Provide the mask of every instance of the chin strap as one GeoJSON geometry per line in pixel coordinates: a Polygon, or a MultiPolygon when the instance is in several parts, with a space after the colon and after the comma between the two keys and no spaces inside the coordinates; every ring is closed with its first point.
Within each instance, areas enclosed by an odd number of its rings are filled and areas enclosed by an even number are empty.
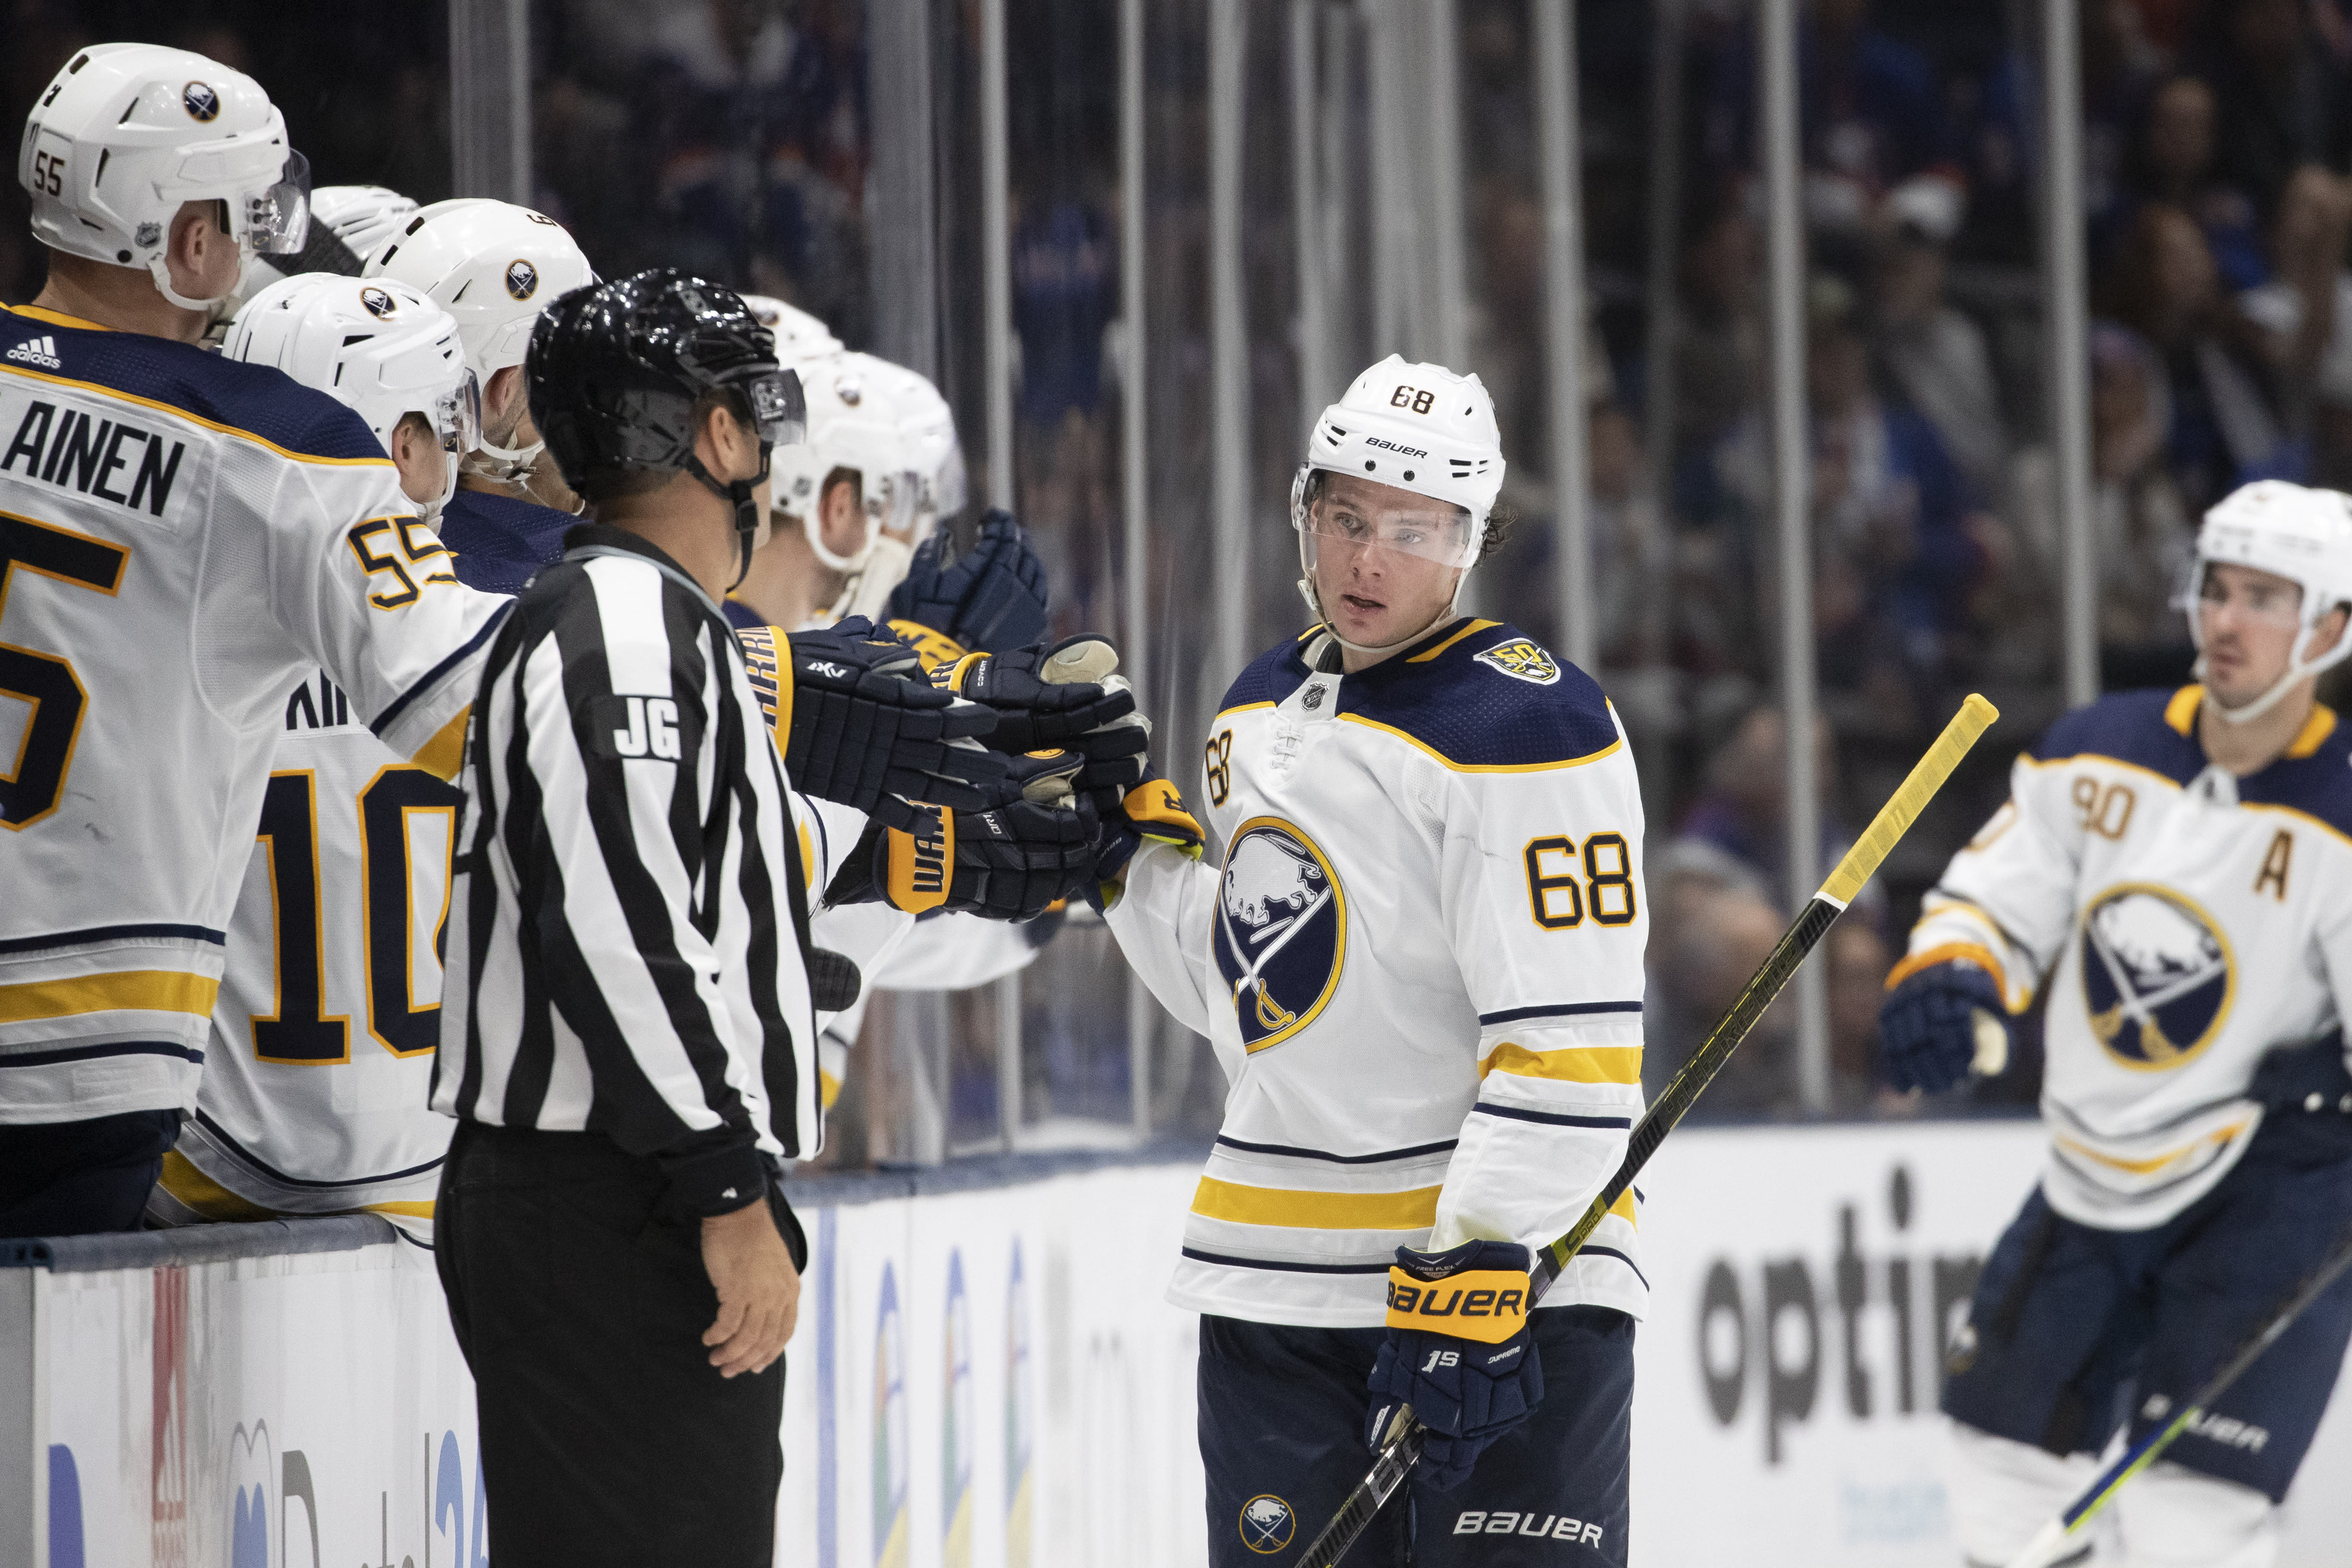
{"type": "Polygon", "coordinates": [[[750,479],[723,482],[717,480],[696,455],[688,454],[682,466],[715,494],[729,501],[733,508],[739,547],[739,571],[728,588],[730,593],[748,576],[761,519],[754,491],[769,476],[772,448],[767,442],[761,443],[761,464],[759,472],[750,479]]]}
{"type": "MultiPolygon", "coordinates": [[[[2216,699],[2211,703],[2217,714],[2226,721],[2234,724],[2249,723],[2263,715],[2289,694],[2296,684],[2311,676],[2314,671],[2291,666],[2273,685],[2253,700],[2236,708],[2228,707],[2216,699]]],[[[2201,654],[2191,672],[2200,682],[2207,678],[2206,662],[2201,654]]],[[[2213,696],[2209,686],[2207,695],[2213,696]]]]}
{"type": "Polygon", "coordinates": [[[207,328],[217,325],[234,313],[229,308],[236,302],[235,289],[219,296],[208,299],[192,299],[177,292],[171,284],[168,261],[163,256],[157,256],[150,260],[149,269],[158,290],[169,302],[181,309],[205,313],[208,319],[207,328]]]}

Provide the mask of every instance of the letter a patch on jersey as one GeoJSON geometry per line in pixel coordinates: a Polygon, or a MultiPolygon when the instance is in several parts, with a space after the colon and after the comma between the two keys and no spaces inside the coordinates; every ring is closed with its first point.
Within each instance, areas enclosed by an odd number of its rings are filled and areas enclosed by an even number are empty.
{"type": "Polygon", "coordinates": [[[1336,990],[1345,950],[1345,896],[1327,855],[1299,828],[1276,817],[1257,817],[1244,823],[1233,836],[1221,876],[1213,939],[1214,956],[1231,994],[1244,1048],[1254,1052],[1286,1040],[1310,1024],[1336,990]]]}
{"type": "Polygon", "coordinates": [[[1560,668],[1551,655],[1529,639],[1521,637],[1475,655],[1476,660],[1509,677],[1533,684],[1547,686],[1557,683],[1560,677],[1560,668]]]}
{"type": "Polygon", "coordinates": [[[2080,957],[2084,998],[2094,1033],[2112,1058],[2137,1070],[2163,1070],[2181,1066],[2218,1035],[2234,994],[2234,966],[2229,944],[2207,912],[2176,890],[2134,882],[2108,889],[2091,901],[2083,918],[2080,957]]]}

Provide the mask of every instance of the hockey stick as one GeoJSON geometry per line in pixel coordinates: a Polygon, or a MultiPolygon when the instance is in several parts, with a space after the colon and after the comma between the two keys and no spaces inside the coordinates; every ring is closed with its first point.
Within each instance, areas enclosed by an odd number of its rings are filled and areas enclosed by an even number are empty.
{"type": "Polygon", "coordinates": [[[2045,1568],[2081,1545],[2078,1535],[2129,1480],[2151,1466],[2180,1434],[2189,1428],[2352,1264],[2352,1229],[2347,1229],[2327,1258],[2170,1420],[2129,1448],[2056,1518],[2049,1521],[2011,1561],[2008,1568],[2045,1568]]]}
{"type": "MultiPolygon", "coordinates": [[[[1625,1157],[1574,1228],[1542,1249],[1530,1270],[1529,1309],[1544,1294],[1810,953],[1999,713],[1981,695],[1972,694],[1783,935],[1732,1006],[1633,1128],[1625,1157]]],[[[1301,1568],[1334,1568],[1420,1459],[1425,1429],[1404,1405],[1393,1419],[1372,1467],[1300,1560],[1301,1568]]]]}

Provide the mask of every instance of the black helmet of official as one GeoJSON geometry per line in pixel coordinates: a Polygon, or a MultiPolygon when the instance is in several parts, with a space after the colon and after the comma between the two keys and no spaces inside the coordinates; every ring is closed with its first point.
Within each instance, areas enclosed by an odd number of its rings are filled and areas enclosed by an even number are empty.
{"type": "Polygon", "coordinates": [[[533,419],[567,484],[585,494],[597,476],[645,469],[686,469],[734,504],[745,568],[759,520],[751,491],[766,475],[770,448],[803,439],[805,406],[797,375],[778,364],[772,337],[733,290],[668,268],[656,268],[567,292],[545,310],[533,328],[525,370],[527,395],[533,419]],[[695,404],[714,389],[733,394],[737,413],[757,427],[763,459],[760,478],[722,483],[695,458],[695,404]]]}

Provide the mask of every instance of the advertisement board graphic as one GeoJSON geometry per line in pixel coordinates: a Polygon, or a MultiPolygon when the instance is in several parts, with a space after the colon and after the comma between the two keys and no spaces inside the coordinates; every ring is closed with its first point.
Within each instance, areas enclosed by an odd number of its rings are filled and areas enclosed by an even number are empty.
{"type": "Polygon", "coordinates": [[[1031,1561],[1032,1497],[1032,1441],[1035,1416],[1029,1341],[1029,1313],[1020,1241],[1012,1244],[1006,1295],[1004,1427],[1006,1465],[1006,1568],[1027,1568],[1031,1561]]]}
{"type": "Polygon", "coordinates": [[[960,1249],[950,1249],[942,1363],[944,1388],[941,1430],[942,1512],[947,1521],[942,1549],[943,1568],[970,1568],[972,1560],[973,1500],[971,1488],[976,1408],[973,1388],[971,1325],[960,1249]]]}
{"type": "Polygon", "coordinates": [[[897,1276],[890,1263],[883,1264],[874,1354],[873,1500],[877,1568],[907,1568],[910,1559],[908,1505],[909,1438],[904,1320],[899,1309],[897,1276]]]}

